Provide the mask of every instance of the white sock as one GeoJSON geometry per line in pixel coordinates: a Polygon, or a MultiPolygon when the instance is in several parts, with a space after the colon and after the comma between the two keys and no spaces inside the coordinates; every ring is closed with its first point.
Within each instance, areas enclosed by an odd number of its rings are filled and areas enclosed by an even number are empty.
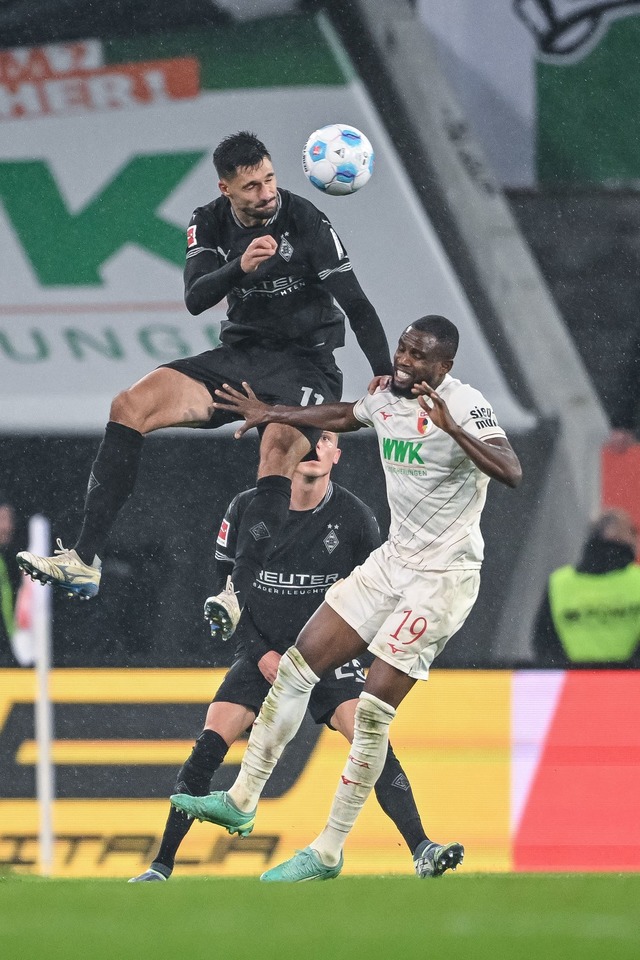
{"type": "Polygon", "coordinates": [[[360,695],[355,714],[354,736],[349,755],[335,794],[327,824],[319,836],[310,845],[318,854],[325,865],[334,867],[339,861],[344,843],[356,819],[382,771],[387,755],[389,726],[396,712],[394,708],[364,690],[360,695]]]}
{"type": "Polygon", "coordinates": [[[255,809],[263,789],[285,747],[297,732],[304,717],[312,690],[319,681],[295,646],[291,647],[281,658],[275,681],[263,703],[252,730],[237,779],[229,790],[228,795],[240,810],[249,812],[255,809]]]}

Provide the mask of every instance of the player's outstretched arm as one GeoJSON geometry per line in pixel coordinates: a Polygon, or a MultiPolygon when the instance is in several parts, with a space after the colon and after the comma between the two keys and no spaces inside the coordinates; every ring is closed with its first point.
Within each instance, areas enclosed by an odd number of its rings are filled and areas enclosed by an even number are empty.
{"type": "Polygon", "coordinates": [[[483,440],[474,437],[455,422],[444,399],[425,382],[414,388],[414,392],[419,394],[418,399],[420,404],[428,414],[433,423],[452,437],[479,469],[490,477],[512,488],[517,487],[522,479],[522,469],[518,458],[508,440],[502,436],[483,440]],[[424,397],[429,397],[430,405],[424,397]]]}
{"type": "Polygon", "coordinates": [[[354,403],[337,403],[325,404],[309,407],[302,407],[278,405],[274,406],[266,404],[258,399],[248,383],[243,382],[244,394],[225,383],[222,389],[216,390],[216,394],[220,399],[212,405],[217,409],[232,411],[244,418],[245,422],[235,433],[235,437],[239,438],[250,429],[268,423],[280,423],[298,427],[316,427],[339,433],[355,431],[364,425],[353,415],[354,403]]]}

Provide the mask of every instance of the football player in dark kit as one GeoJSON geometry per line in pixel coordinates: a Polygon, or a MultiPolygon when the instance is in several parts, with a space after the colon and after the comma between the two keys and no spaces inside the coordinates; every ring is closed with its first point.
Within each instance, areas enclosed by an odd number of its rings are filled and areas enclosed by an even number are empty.
{"type": "MultiPolygon", "coordinates": [[[[302,462],[294,475],[290,507],[283,530],[263,569],[258,574],[236,634],[235,659],[210,705],[202,734],[197,739],[191,754],[178,773],[176,791],[198,796],[208,793],[212,776],[223,761],[230,746],[252,725],[277,673],[279,659],[320,604],[328,587],[348,574],[380,544],[379,527],[370,509],[354,495],[329,479],[332,467],[340,457],[337,434],[324,431],[316,447],[315,459],[302,462]]],[[[375,789],[379,804],[396,825],[411,852],[416,873],[421,878],[434,876],[432,861],[421,855],[431,841],[426,837],[408,780],[391,747],[375,789]]],[[[308,706],[315,723],[328,725],[352,741],[356,705],[365,680],[362,662],[355,659],[322,677],[308,706]]],[[[171,806],[158,853],[150,868],[129,882],[164,881],[171,875],[179,846],[193,823],[192,818],[171,806]]],[[[255,488],[239,494],[230,505],[221,524],[216,550],[218,581],[224,582],[235,559],[239,526],[256,493],[255,488]]],[[[440,864],[442,871],[457,861],[456,850],[440,864]]]]}
{"type": "MultiPolygon", "coordinates": [[[[214,391],[225,383],[240,388],[243,381],[250,381],[259,397],[269,403],[304,405],[340,400],[343,379],[332,354],[344,341],[344,311],[375,376],[392,373],[389,351],[382,324],[356,278],[346,251],[327,218],[309,201],[278,187],[269,152],[254,134],[242,131],[222,140],[213,155],[221,197],[195,210],[186,234],[185,301],[190,312],[196,315],[227,298],[227,318],[221,326],[221,346],[199,355],[165,364],[116,396],[111,406],[109,421],[89,477],[82,530],[72,550],[59,545],[53,557],[40,557],[24,550],[16,557],[21,568],[35,579],[54,584],[72,596],[87,599],[99,592],[101,558],[113,523],[135,484],[145,434],[172,425],[215,429],[238,415],[213,409],[214,391]]],[[[256,493],[242,519],[232,577],[223,591],[205,603],[205,615],[225,639],[233,633],[253,582],[287,518],[292,477],[298,463],[314,448],[320,434],[317,430],[270,424],[262,431],[256,493]]]]}

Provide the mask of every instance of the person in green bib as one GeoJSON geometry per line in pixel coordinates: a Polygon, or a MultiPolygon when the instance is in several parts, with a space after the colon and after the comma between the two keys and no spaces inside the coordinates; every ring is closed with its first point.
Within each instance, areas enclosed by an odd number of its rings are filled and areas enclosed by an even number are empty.
{"type": "Polygon", "coordinates": [[[635,560],[638,543],[638,532],[631,517],[622,509],[608,509],[602,513],[591,527],[578,564],[560,567],[551,574],[538,614],[534,630],[533,642],[537,665],[543,667],[592,666],[640,666],[640,566],[635,560]]]}

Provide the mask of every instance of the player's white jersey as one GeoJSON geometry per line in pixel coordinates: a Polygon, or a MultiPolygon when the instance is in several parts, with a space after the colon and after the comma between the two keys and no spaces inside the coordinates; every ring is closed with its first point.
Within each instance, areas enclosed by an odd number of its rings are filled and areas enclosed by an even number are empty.
{"type": "MultiPolygon", "coordinates": [[[[411,568],[442,570],[460,568],[479,568],[482,561],[484,544],[480,530],[480,517],[485,501],[489,477],[478,468],[451,437],[432,423],[417,400],[397,396],[387,388],[357,400],[353,414],[365,425],[374,427],[378,436],[380,456],[384,468],[391,519],[389,542],[402,563],[411,568]]],[[[455,422],[473,436],[483,440],[505,436],[489,404],[478,390],[446,374],[437,391],[445,401],[455,422]]]]}

